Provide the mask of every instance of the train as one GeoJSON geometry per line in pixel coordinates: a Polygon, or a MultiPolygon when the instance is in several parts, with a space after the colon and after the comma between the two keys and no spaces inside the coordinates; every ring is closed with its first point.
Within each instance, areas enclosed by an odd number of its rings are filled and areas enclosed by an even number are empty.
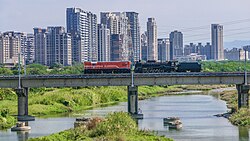
{"type": "Polygon", "coordinates": [[[149,61],[145,62],[137,61],[134,65],[129,61],[123,61],[103,62],[84,62],[84,73],[87,74],[93,74],[112,73],[130,73],[132,68],[135,73],[162,73],[181,72],[201,72],[202,68],[201,69],[201,64],[198,62],[183,62],[173,61],[159,62],[152,60],[154,61],[149,61]]]}

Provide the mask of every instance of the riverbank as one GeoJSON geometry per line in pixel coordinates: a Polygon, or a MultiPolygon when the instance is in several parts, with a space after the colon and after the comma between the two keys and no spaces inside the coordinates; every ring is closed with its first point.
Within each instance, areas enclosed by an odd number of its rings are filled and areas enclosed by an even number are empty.
{"type": "MultiPolygon", "coordinates": [[[[85,88],[42,88],[30,89],[29,96],[29,114],[36,116],[46,116],[46,117],[64,113],[75,112],[94,108],[99,107],[113,105],[118,103],[127,101],[127,87],[89,87],[85,88]]],[[[221,88],[228,87],[225,85],[215,85],[209,86],[205,85],[201,86],[183,85],[178,85],[174,86],[140,86],[138,91],[140,100],[149,98],[159,96],[170,94],[176,94],[179,92],[183,92],[183,94],[188,94],[185,91],[197,90],[206,91],[217,88],[221,88]]],[[[17,111],[17,97],[15,93],[12,89],[0,89],[0,109],[6,109],[8,112],[7,117],[3,117],[0,121],[0,129],[4,129],[9,128],[15,124],[15,119],[9,115],[16,115],[17,111]]]]}
{"type": "Polygon", "coordinates": [[[151,140],[172,141],[173,140],[162,136],[158,136],[152,132],[143,130],[139,130],[136,123],[127,113],[121,112],[118,112],[110,114],[104,119],[98,118],[93,118],[86,123],[85,126],[81,126],[76,128],[67,130],[59,133],[53,134],[49,136],[30,139],[28,140],[31,141],[52,141],[56,140],[65,141],[88,140],[88,141],[95,140],[113,140],[128,141],[149,140],[151,140]]]}
{"type": "MultiPolygon", "coordinates": [[[[51,116],[59,114],[72,112],[76,112],[97,107],[99,107],[117,104],[118,103],[127,101],[127,87],[89,87],[85,88],[46,88],[30,89],[29,96],[29,114],[36,116],[46,116],[51,115],[51,116]]],[[[15,93],[12,89],[0,89],[0,109],[7,109],[8,113],[6,117],[0,117],[0,125],[0,129],[4,129],[9,128],[15,124],[15,118],[9,115],[17,115],[17,97],[15,93]]],[[[180,91],[183,89],[180,89],[175,86],[164,87],[156,86],[143,86],[139,88],[139,99],[144,99],[157,96],[165,92],[180,91]]]]}
{"type": "Polygon", "coordinates": [[[236,90],[232,90],[230,91],[224,91],[219,93],[222,100],[226,101],[227,105],[228,108],[231,109],[232,112],[230,116],[229,117],[229,121],[233,124],[237,126],[239,126],[250,127],[250,112],[249,108],[241,108],[240,111],[237,107],[238,100],[237,97],[238,95],[236,90]]]}

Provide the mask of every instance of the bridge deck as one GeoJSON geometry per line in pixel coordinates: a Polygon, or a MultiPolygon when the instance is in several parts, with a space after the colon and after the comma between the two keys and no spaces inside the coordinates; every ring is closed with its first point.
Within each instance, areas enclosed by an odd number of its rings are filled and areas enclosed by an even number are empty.
{"type": "MultiPolygon", "coordinates": [[[[21,77],[21,83],[22,87],[30,87],[28,88],[37,87],[73,87],[96,86],[126,86],[131,85],[131,74],[84,74],[82,75],[29,75],[21,77]]],[[[244,73],[240,72],[232,72],[234,73],[227,72],[219,73],[203,72],[201,73],[146,73],[134,74],[134,84],[138,86],[145,85],[165,85],[188,84],[192,85],[201,84],[244,84],[244,73]]],[[[0,88],[18,88],[18,76],[14,76],[0,76],[0,88]]],[[[250,82],[248,78],[248,83],[250,82]]],[[[250,76],[250,73],[247,74],[250,76]]]]}

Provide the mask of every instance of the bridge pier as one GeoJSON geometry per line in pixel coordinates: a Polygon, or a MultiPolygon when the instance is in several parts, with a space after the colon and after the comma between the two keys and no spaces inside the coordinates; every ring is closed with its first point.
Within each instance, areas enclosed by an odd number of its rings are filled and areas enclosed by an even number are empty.
{"type": "Polygon", "coordinates": [[[142,113],[138,113],[138,86],[128,86],[128,113],[130,113],[131,114],[133,118],[140,119],[144,118],[143,117],[143,114],[142,113]]]}
{"type": "Polygon", "coordinates": [[[18,115],[17,117],[18,121],[33,121],[36,119],[32,116],[29,116],[28,113],[28,96],[29,88],[18,88],[17,90],[16,88],[16,93],[18,97],[18,115]]]}
{"type": "Polygon", "coordinates": [[[242,108],[246,107],[244,108],[249,108],[249,94],[248,94],[250,87],[250,85],[247,85],[240,84],[236,85],[236,86],[238,93],[238,109],[242,108]]]}

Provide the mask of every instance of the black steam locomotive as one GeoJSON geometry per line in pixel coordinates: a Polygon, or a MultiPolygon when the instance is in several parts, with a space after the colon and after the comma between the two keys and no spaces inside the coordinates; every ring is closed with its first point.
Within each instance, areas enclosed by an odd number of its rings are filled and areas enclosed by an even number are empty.
{"type": "Polygon", "coordinates": [[[163,62],[149,61],[147,62],[137,62],[135,65],[135,70],[134,68],[135,73],[155,73],[172,72],[200,72],[201,70],[201,64],[197,62],[183,62],[171,61],[163,62]]]}

